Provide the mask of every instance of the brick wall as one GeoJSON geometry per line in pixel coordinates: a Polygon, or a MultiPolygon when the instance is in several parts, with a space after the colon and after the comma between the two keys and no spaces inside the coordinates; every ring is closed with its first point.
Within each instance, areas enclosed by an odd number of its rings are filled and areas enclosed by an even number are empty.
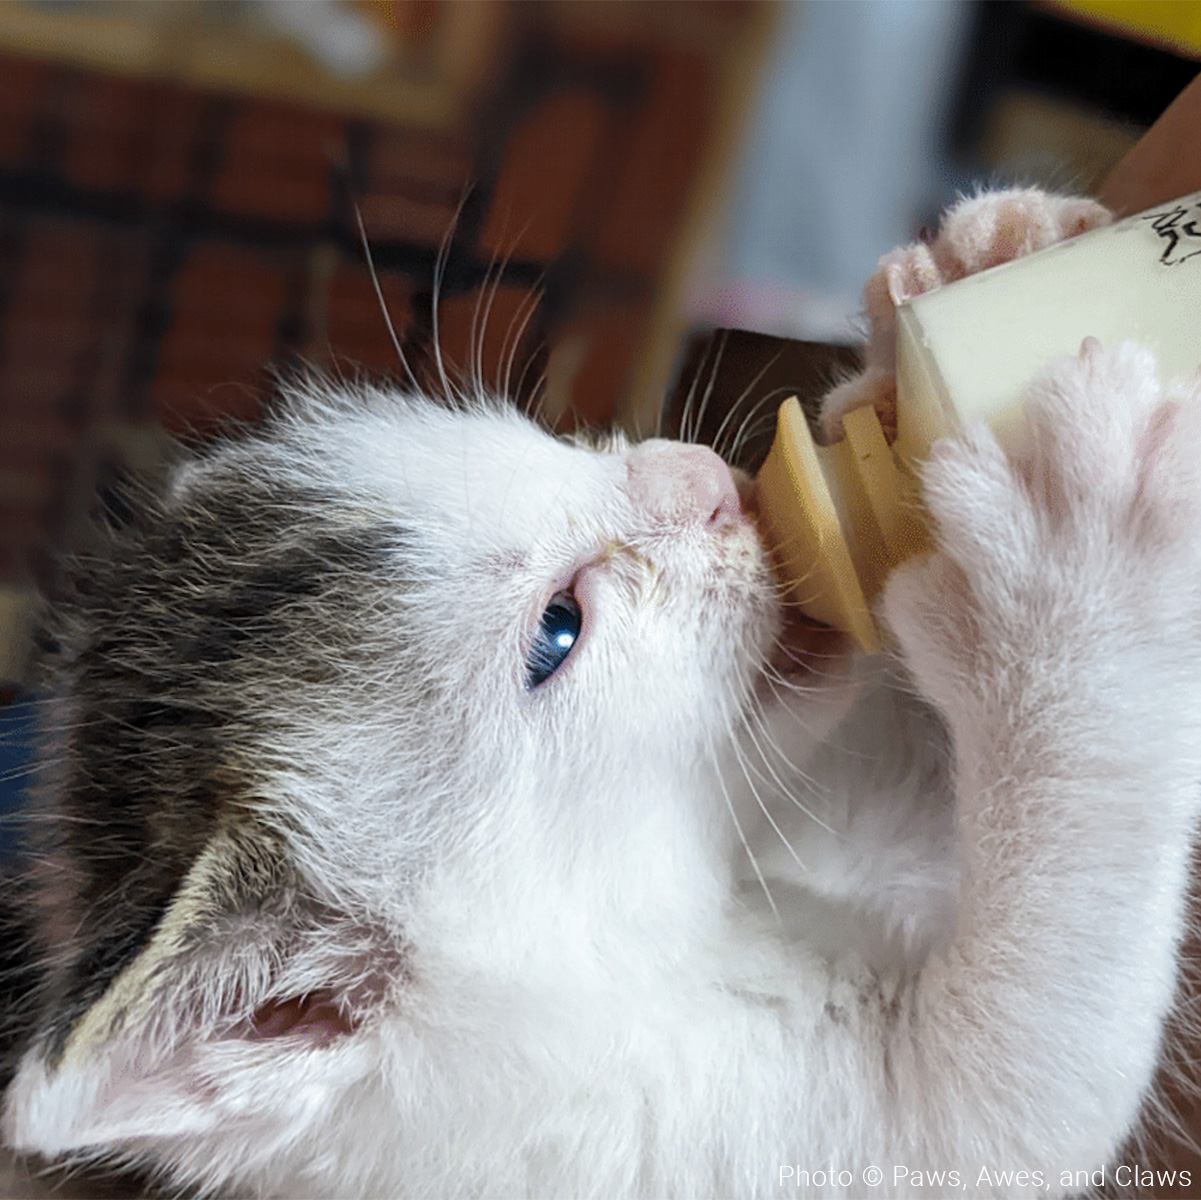
{"type": "MultiPolygon", "coordinates": [[[[0,57],[0,586],[34,582],[49,570],[50,550],[88,510],[98,481],[145,453],[157,426],[195,440],[229,419],[254,420],[271,397],[273,370],[299,364],[401,377],[393,335],[417,375],[432,386],[433,280],[442,254],[438,333],[443,355],[464,372],[477,362],[486,385],[506,384],[520,404],[541,406],[560,424],[605,422],[621,409],[714,118],[721,40],[681,39],[628,21],[612,29],[578,20],[546,21],[544,8],[518,4],[500,68],[479,103],[442,129],[406,127],[163,82],[121,77],[9,54],[0,57]],[[361,214],[387,308],[386,321],[364,262],[356,213],[361,214]]],[[[748,5],[703,5],[733,29],[748,5]]]]}

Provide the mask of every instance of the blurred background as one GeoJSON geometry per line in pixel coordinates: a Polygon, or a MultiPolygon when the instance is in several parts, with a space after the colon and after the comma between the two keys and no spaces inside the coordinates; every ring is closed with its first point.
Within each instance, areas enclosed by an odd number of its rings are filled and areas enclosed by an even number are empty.
{"type": "Polygon", "coordinates": [[[1088,192],[1199,68],[1201,16],[1198,3],[1106,0],[1038,4],[968,0],[130,0],[10,0],[0,5],[0,679],[20,679],[29,598],[53,571],[53,555],[122,476],[161,455],[164,431],[196,441],[230,420],[254,421],[270,398],[276,372],[307,364],[329,371],[401,377],[398,344],[419,379],[430,380],[435,325],[442,355],[562,428],[615,421],[645,433],[703,375],[712,415],[792,389],[815,396],[854,355],[859,289],[881,252],[918,234],[956,193],[980,180],[1028,180],[1088,192]],[[718,326],[743,332],[723,336],[720,357],[706,335],[718,326]],[[364,241],[378,270],[380,301],[365,262],[364,241]]]}
{"type": "MultiPolygon", "coordinates": [[[[980,182],[1031,182],[1089,193],[1201,67],[1201,4],[1179,0],[335,0],[5,0],[0,3],[0,702],[20,694],[34,595],[53,582],[55,549],[71,542],[124,476],[159,460],[169,434],[199,443],[224,424],[257,420],[282,374],[299,367],[402,380],[401,351],[417,378],[435,387],[434,338],[453,370],[505,391],[560,430],[615,421],[639,433],[674,424],[689,393],[710,395],[703,438],[738,425],[766,437],[776,399],[795,391],[810,403],[856,359],[858,291],[881,253],[931,227],[948,201],[980,182]]],[[[0,776],[21,754],[18,722],[0,740],[0,776]]]]}

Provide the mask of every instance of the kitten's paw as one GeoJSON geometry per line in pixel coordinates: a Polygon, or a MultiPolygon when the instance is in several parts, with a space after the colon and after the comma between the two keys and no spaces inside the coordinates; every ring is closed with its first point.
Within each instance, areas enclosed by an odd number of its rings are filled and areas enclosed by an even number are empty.
{"type": "Polygon", "coordinates": [[[824,440],[829,443],[840,440],[843,435],[843,417],[850,412],[870,404],[876,408],[885,436],[890,442],[895,440],[897,427],[896,404],[896,376],[892,371],[869,366],[864,371],[832,389],[823,399],[820,416],[820,424],[824,440]]]}
{"type": "Polygon", "coordinates": [[[1089,199],[1054,196],[1032,188],[985,193],[963,200],[946,213],[931,252],[944,283],[996,266],[1109,223],[1113,216],[1105,207],[1089,199]]]}
{"type": "Polygon", "coordinates": [[[900,305],[940,286],[947,280],[935,259],[932,247],[923,242],[892,249],[880,259],[874,273],[869,278],[863,290],[864,311],[868,318],[870,330],[866,356],[869,365],[894,370],[896,310],[900,305]]]}
{"type": "Polygon", "coordinates": [[[1117,657],[1134,645],[1192,652],[1201,620],[1201,469],[1196,451],[1201,435],[1201,379],[1165,391],[1158,381],[1152,355],[1131,343],[1108,351],[1089,339],[1077,355],[1052,363],[1027,393],[1025,440],[1008,456],[985,427],[973,427],[963,439],[936,443],[923,474],[924,495],[937,535],[938,553],[898,570],[886,589],[882,612],[906,654],[941,703],[954,703],[987,659],[996,667],[1049,651],[1095,657],[1104,645],[1117,657]]]}
{"type": "Polygon", "coordinates": [[[1026,408],[1027,442],[1017,458],[1047,543],[1060,561],[1077,561],[1095,573],[1109,570],[1112,595],[1124,577],[1128,601],[1134,595],[1153,612],[1169,594],[1172,580],[1187,579],[1189,602],[1201,576],[1201,376],[1162,387],[1151,352],[1130,342],[1109,350],[1088,338],[1076,356],[1055,361],[1031,387],[1026,408]]]}
{"type": "Polygon", "coordinates": [[[864,288],[864,309],[869,321],[869,336],[865,351],[866,371],[830,391],[822,403],[822,426],[828,440],[841,437],[844,413],[871,402],[884,415],[895,413],[896,310],[900,305],[946,283],[1017,258],[1110,222],[1113,214],[1090,199],[1052,196],[1034,188],[987,192],[961,201],[947,212],[933,241],[898,247],[883,256],[864,288]]]}
{"type": "Polygon", "coordinates": [[[919,243],[895,249],[884,256],[864,289],[865,308],[871,327],[867,356],[868,365],[894,370],[896,307],[944,284],[1015,259],[1110,222],[1113,214],[1097,202],[1087,199],[1054,196],[1032,188],[987,192],[962,200],[945,213],[937,235],[929,244],[919,243]]]}

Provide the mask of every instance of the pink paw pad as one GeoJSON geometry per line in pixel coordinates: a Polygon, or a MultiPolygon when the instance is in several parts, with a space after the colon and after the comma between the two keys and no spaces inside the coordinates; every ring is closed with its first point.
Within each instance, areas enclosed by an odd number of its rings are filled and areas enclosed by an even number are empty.
{"type": "Polygon", "coordinates": [[[947,213],[933,248],[933,255],[945,280],[950,281],[1015,259],[1109,222],[1112,215],[1102,206],[1088,199],[1064,199],[1032,189],[1015,189],[1005,192],[983,195],[963,201],[947,213]]]}

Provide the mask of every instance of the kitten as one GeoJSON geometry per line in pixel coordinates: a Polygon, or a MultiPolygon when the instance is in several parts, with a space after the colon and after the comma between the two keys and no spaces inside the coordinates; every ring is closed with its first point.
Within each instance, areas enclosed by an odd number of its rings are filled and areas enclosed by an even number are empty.
{"type": "MultiPolygon", "coordinates": [[[[265,428],[179,463],[162,490],[77,569],[48,635],[45,743],[25,878],[32,976],[14,975],[29,1027],[16,1041],[2,1129],[11,1147],[51,1159],[143,1165],[174,1186],[222,1195],[443,1197],[472,1196],[1062,1195],[1109,1160],[1134,1122],[1154,1067],[1173,988],[1201,760],[1201,388],[1162,389],[1144,350],[1087,345],[1030,385],[1026,446],[1009,459],[983,430],[937,447],[923,482],[940,549],[894,574],[882,603],[894,650],[880,662],[854,658],[839,641],[814,651],[785,612],[750,515],[749,492],[709,450],[665,442],[583,444],[553,439],[501,404],[302,386],[265,428]]],[[[1051,238],[1076,227],[1064,203],[1003,194],[951,216],[937,250],[950,255],[965,228],[991,254],[1046,217],[1051,238]]],[[[883,267],[874,367],[887,369],[887,310],[904,289],[883,267]]]]}

